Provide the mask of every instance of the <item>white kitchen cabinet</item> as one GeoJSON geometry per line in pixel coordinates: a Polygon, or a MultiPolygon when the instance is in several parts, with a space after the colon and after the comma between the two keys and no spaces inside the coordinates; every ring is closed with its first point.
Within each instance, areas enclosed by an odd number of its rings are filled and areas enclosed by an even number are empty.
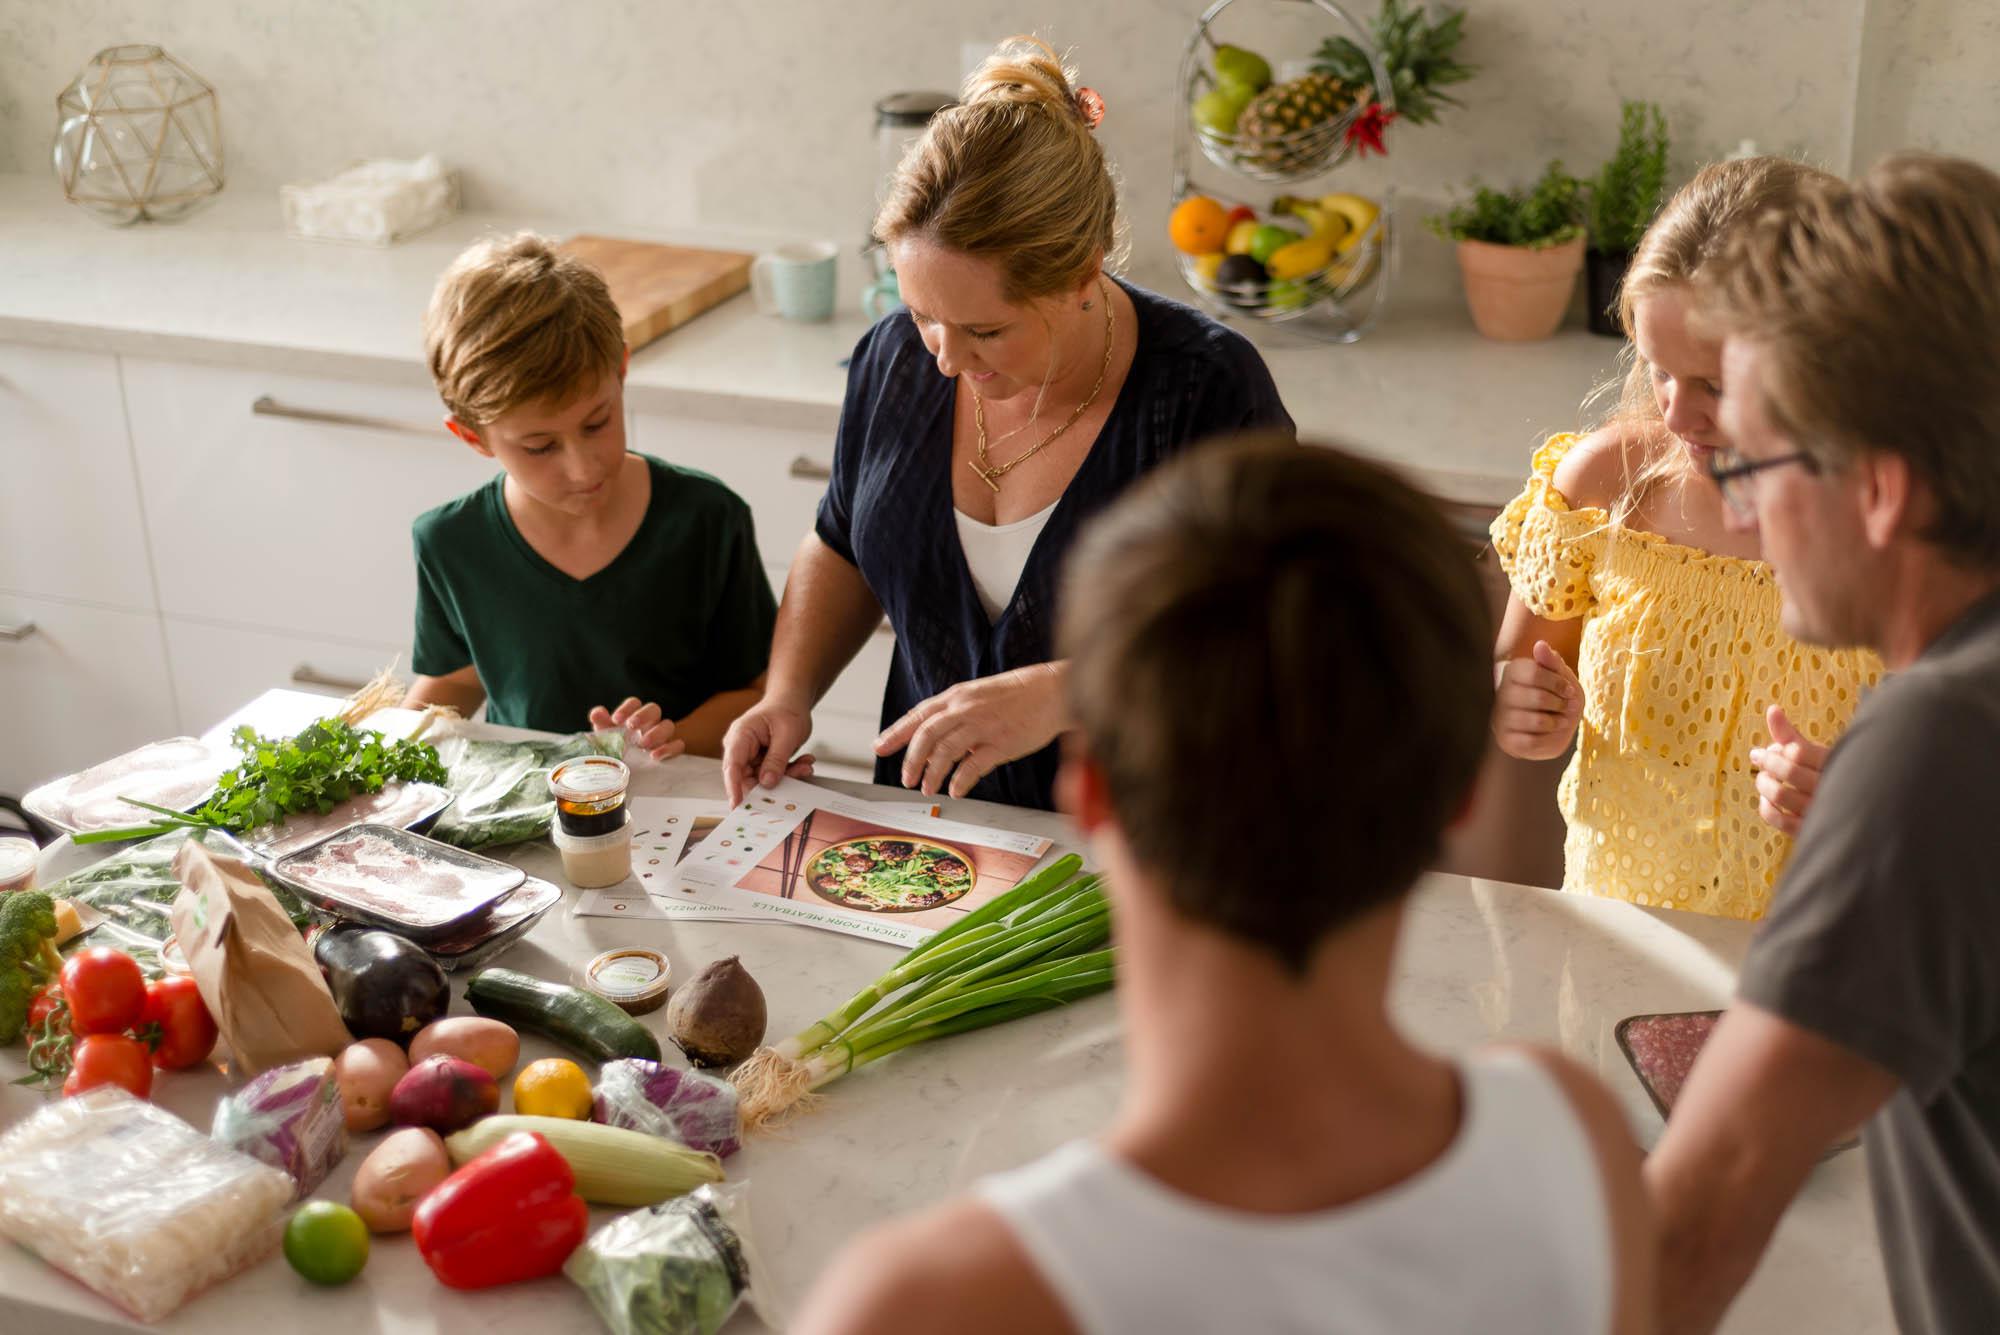
{"type": "Polygon", "coordinates": [[[124,380],[137,462],[148,514],[161,609],[166,615],[364,644],[409,644],[416,587],[409,525],[418,513],[489,481],[498,466],[448,435],[441,426],[443,411],[431,390],[128,358],[124,380]]]}
{"type": "Polygon", "coordinates": [[[0,344],[0,590],[30,596],[77,600],[149,612],[154,602],[142,514],[122,408],[117,361],[107,355],[0,344]]]}
{"type": "Polygon", "coordinates": [[[164,619],[165,644],[182,731],[198,735],[265,690],[278,685],[338,697],[346,697],[401,656],[401,671],[407,676],[407,650],[402,644],[361,644],[329,640],[276,631],[247,629],[169,617],[164,619]]]}
{"type": "MultiPolygon", "coordinates": [[[[631,424],[631,446],[670,462],[714,474],[751,506],[759,547],[774,594],[781,597],[789,564],[804,536],[812,530],[832,453],[831,433],[747,426],[709,420],[638,413],[631,424]]],[[[820,772],[835,777],[868,777],[872,772],[871,744],[879,728],[879,713],[894,642],[885,625],[875,633],[814,711],[815,730],[808,748],[820,758],[820,772]]]]}
{"type": "Polygon", "coordinates": [[[0,791],[19,797],[40,782],[95,764],[135,747],[178,732],[158,616],[0,593],[0,791]]]}
{"type": "Polygon", "coordinates": [[[760,552],[767,567],[780,573],[788,567],[802,539],[813,529],[818,503],[825,488],[833,447],[831,434],[639,413],[634,419],[631,446],[671,463],[704,471],[720,479],[749,504],[755,523],[760,552]]]}

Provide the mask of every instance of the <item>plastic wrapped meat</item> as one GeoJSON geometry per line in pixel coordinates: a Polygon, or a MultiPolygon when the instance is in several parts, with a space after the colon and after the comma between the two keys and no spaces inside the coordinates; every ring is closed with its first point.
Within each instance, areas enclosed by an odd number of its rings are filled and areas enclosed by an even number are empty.
{"type": "Polygon", "coordinates": [[[182,737],[149,744],[70,776],[41,786],[27,794],[22,803],[30,812],[67,831],[78,833],[156,822],[158,815],[122,799],[134,798],[176,811],[191,808],[211,794],[219,777],[237,763],[236,753],[226,746],[215,749],[194,738],[182,737]]]}
{"type": "Polygon", "coordinates": [[[359,795],[338,804],[326,813],[308,812],[291,814],[282,824],[260,827],[243,835],[243,842],[270,858],[282,857],[352,825],[368,823],[407,829],[421,824],[450,804],[451,794],[440,786],[422,783],[391,783],[375,793],[359,795]]]}

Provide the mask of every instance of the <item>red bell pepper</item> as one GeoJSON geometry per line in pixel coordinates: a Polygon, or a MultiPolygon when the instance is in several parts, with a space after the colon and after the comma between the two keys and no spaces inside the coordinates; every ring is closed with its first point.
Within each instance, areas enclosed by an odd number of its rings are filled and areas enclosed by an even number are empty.
{"type": "Polygon", "coordinates": [[[421,1200],[411,1230],[420,1253],[442,1284],[458,1289],[477,1289],[556,1274],[586,1234],[589,1208],[575,1192],[572,1168],[541,1134],[517,1131],[463,1165],[421,1200]]]}

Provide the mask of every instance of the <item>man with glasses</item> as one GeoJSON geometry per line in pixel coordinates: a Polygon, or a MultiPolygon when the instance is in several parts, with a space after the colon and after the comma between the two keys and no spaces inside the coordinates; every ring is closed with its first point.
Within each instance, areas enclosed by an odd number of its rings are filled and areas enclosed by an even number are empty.
{"type": "Polygon", "coordinates": [[[1663,1331],[1711,1331],[1755,1265],[1779,1218],[1825,1149],[1864,1121],[1871,1190],[1897,1323],[1906,1331],[2000,1331],[2000,177],[1968,162],[1913,154],[1889,158],[1852,187],[1832,185],[1747,230],[1701,277],[1703,302],[1724,342],[1722,423],[1734,446],[1709,466],[1742,524],[1754,524],[1783,593],[1783,628],[1803,642],[1874,647],[1895,674],[1865,701],[1828,760],[1774,902],[1744,964],[1737,999],[1702,1053],[1646,1172],[1665,1235],[1659,1289],[1663,1331]]]}

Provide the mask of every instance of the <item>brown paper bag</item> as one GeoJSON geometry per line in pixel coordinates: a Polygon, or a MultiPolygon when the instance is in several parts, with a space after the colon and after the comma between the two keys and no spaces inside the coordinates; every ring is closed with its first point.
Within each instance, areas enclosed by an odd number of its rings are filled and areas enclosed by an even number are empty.
{"type": "Polygon", "coordinates": [[[200,992],[242,1074],[250,1075],[312,1056],[334,1056],[352,1041],[308,945],[269,889],[242,860],[217,856],[191,837],[175,856],[174,871],[182,887],[172,907],[173,928],[200,992]]]}

